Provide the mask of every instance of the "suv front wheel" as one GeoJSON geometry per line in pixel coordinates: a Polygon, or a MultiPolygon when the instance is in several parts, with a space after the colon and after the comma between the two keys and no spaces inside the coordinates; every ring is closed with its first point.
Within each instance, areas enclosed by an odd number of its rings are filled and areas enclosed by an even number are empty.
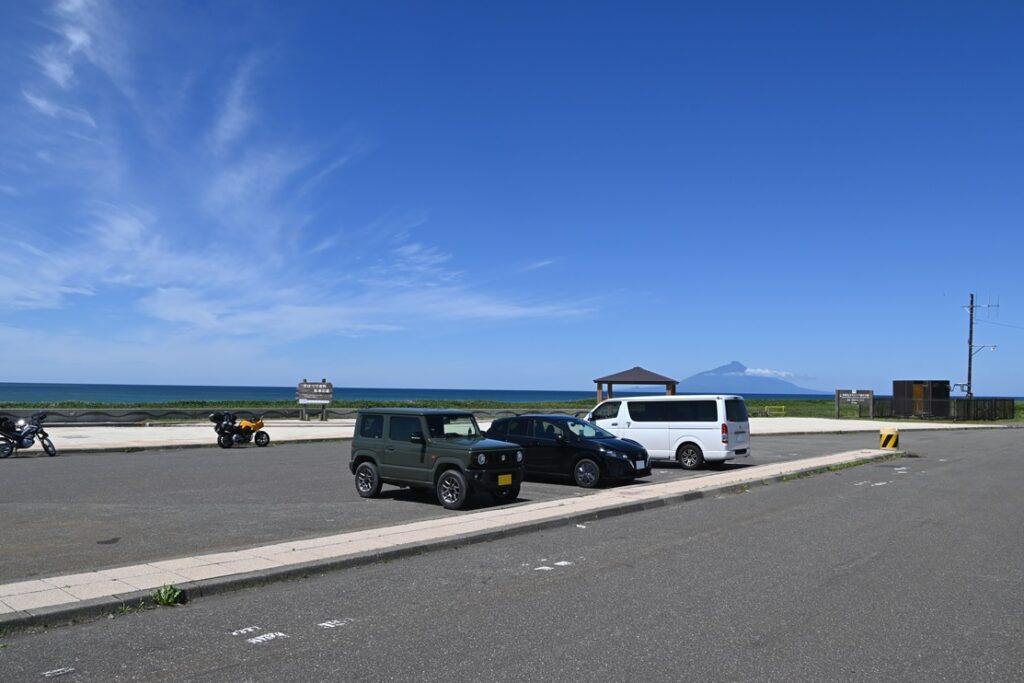
{"type": "Polygon", "coordinates": [[[375,498],[379,493],[382,486],[378,470],[374,463],[368,461],[364,461],[357,466],[355,473],[355,483],[359,496],[366,498],[375,498]]]}
{"type": "Polygon", "coordinates": [[[445,509],[459,509],[463,507],[468,496],[468,485],[465,477],[459,470],[450,469],[443,472],[438,478],[436,486],[436,496],[445,509]]]}

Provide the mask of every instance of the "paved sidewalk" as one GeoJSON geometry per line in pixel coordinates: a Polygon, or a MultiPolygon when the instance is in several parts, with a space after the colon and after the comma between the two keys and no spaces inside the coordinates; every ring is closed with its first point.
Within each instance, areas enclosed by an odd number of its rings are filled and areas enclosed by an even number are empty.
{"type": "MultiPolygon", "coordinates": [[[[68,426],[47,428],[59,452],[118,451],[216,445],[216,436],[211,423],[181,423],[169,425],[139,426],[68,426]]],[[[994,428],[988,425],[930,422],[902,422],[867,420],[780,417],[776,418],[750,418],[751,435],[864,432],[876,432],[882,428],[894,427],[902,431],[925,430],[994,428]]],[[[354,419],[342,419],[327,422],[288,420],[267,421],[265,429],[271,437],[271,445],[279,443],[353,438],[354,419]]],[[[487,429],[490,423],[481,421],[481,428],[487,429]]]]}
{"type": "Polygon", "coordinates": [[[582,497],[501,507],[468,514],[304,540],[282,542],[239,551],[178,558],[103,570],[0,585],[0,629],[62,623],[72,619],[107,614],[125,605],[152,604],[151,590],[169,583],[185,590],[190,598],[346,566],[375,562],[429,549],[491,539],[526,530],[640,510],[699,498],[714,491],[735,489],[752,483],[776,481],[788,475],[866,459],[876,459],[892,455],[893,451],[861,450],[747,468],[698,478],[640,487],[621,487],[582,497]]]}

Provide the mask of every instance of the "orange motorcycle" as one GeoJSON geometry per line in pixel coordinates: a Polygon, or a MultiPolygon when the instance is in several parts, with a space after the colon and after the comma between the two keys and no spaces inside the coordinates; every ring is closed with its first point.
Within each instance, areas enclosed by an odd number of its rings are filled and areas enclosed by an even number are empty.
{"type": "Polygon", "coordinates": [[[266,447],[270,442],[270,436],[263,430],[264,424],[262,416],[238,421],[235,415],[226,411],[216,411],[209,416],[210,421],[214,423],[214,427],[217,434],[217,444],[223,448],[229,448],[236,444],[243,444],[253,442],[260,447],[266,447]]]}

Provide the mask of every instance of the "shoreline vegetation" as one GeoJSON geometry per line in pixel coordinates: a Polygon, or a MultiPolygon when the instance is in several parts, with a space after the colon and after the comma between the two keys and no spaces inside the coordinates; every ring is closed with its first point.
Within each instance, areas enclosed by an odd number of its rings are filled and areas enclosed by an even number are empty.
{"type": "MultiPolygon", "coordinates": [[[[73,410],[173,410],[177,409],[204,410],[226,409],[231,410],[294,410],[300,407],[294,400],[278,401],[229,400],[225,401],[191,401],[116,403],[107,403],[75,401],[37,402],[0,402],[0,409],[73,410]]],[[[521,402],[470,400],[368,401],[333,401],[329,407],[333,409],[358,409],[376,407],[415,407],[491,410],[511,410],[519,412],[537,412],[549,410],[587,411],[595,405],[594,399],[552,402],[521,402]]],[[[753,417],[806,417],[833,418],[835,408],[830,396],[820,399],[746,399],[748,410],[753,417]]],[[[855,407],[843,406],[842,418],[859,418],[855,407]]],[[[1024,401],[1016,405],[1014,421],[1024,421],[1024,401]]],[[[306,406],[312,412],[318,411],[319,406],[306,406]]]]}

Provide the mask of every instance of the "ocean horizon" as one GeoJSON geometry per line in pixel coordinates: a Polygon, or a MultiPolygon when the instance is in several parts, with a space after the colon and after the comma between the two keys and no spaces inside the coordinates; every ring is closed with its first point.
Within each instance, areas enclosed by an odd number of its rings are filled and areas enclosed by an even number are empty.
{"type": "MultiPolygon", "coordinates": [[[[177,385],[86,384],[74,383],[0,383],[0,403],[31,403],[67,401],[105,404],[164,403],[183,401],[296,401],[296,387],[177,385]]],[[[443,389],[421,388],[379,388],[334,386],[335,401],[414,401],[419,400],[442,401],[495,401],[515,403],[527,403],[590,400],[596,398],[596,391],[563,390],[443,389]]],[[[832,394],[743,394],[750,399],[789,399],[832,400],[832,394]]],[[[663,392],[615,391],[616,396],[658,395],[663,392]]]]}

